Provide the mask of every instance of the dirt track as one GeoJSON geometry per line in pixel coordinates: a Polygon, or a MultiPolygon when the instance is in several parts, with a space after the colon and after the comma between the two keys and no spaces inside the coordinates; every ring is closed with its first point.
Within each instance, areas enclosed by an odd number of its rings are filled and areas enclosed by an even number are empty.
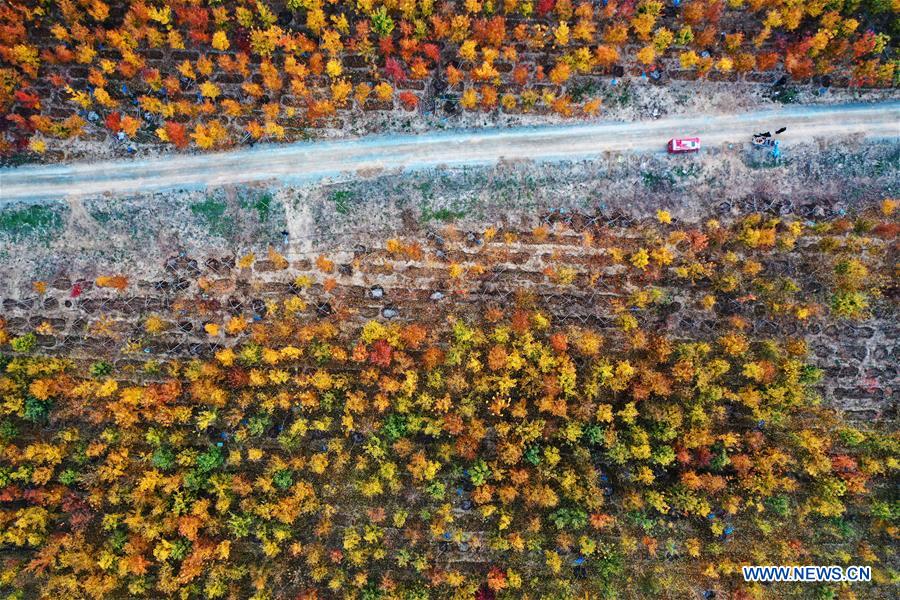
{"type": "Polygon", "coordinates": [[[105,194],[124,194],[267,181],[295,184],[333,178],[357,177],[388,170],[415,170],[440,166],[485,165],[501,160],[575,160],[595,157],[605,152],[660,152],[671,136],[700,136],[707,150],[723,143],[746,143],[753,132],[788,128],[781,137],[785,145],[820,138],[854,135],[870,138],[900,138],[900,101],[884,103],[787,108],[781,110],[717,116],[663,119],[654,121],[435,133],[418,136],[399,135],[330,142],[312,142],[284,145],[265,145],[230,152],[188,155],[171,154],[160,158],[27,167],[0,170],[0,202],[32,201],[105,194]]]}

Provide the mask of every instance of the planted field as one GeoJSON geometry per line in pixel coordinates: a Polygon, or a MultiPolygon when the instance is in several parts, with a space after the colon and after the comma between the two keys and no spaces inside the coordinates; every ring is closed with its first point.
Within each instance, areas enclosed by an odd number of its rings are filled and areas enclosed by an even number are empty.
{"type": "MultiPolygon", "coordinates": [[[[896,36],[896,8],[885,2],[783,2],[779,0],[692,0],[669,5],[655,0],[594,2],[559,0],[484,2],[323,2],[316,0],[261,2],[220,2],[174,1],[161,3],[70,0],[48,3],[17,0],[0,7],[0,109],[4,114],[1,152],[22,161],[73,150],[64,140],[112,140],[131,153],[140,147],[216,149],[262,140],[297,140],[312,134],[389,130],[418,126],[445,127],[447,123],[480,124],[460,113],[588,117],[630,102],[629,78],[644,77],[656,83],[678,80],[713,80],[729,84],[707,97],[781,80],[767,95],[780,103],[796,101],[800,85],[816,80],[813,89],[894,85],[896,62],[890,36],[896,36]]],[[[690,87],[663,110],[691,101],[690,87]]]]}
{"type": "MultiPolygon", "coordinates": [[[[126,270],[96,276],[37,281],[4,303],[2,392],[4,585],[27,597],[52,594],[70,597],[497,597],[771,597],[768,587],[742,583],[741,564],[865,564],[874,567],[872,584],[781,585],[779,595],[889,597],[895,575],[893,485],[896,481],[895,294],[896,201],[887,200],[850,218],[755,214],[678,222],[664,209],[649,217],[549,213],[535,226],[442,224],[434,209],[423,209],[414,236],[348,238],[324,251],[288,247],[241,255],[174,256],[134,277],[126,270]]],[[[206,199],[190,208],[213,235],[227,222],[225,204],[206,199]]],[[[278,207],[265,194],[240,196],[244,210],[277,220],[278,207]]],[[[344,220],[355,195],[349,190],[323,199],[344,220]]]]}

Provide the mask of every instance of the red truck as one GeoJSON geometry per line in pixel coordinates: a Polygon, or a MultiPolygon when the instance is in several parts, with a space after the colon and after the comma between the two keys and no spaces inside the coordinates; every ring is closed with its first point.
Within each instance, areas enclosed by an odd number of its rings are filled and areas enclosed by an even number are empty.
{"type": "Polygon", "coordinates": [[[690,138],[674,138],[669,140],[667,147],[668,152],[672,154],[694,152],[699,151],[700,147],[700,137],[692,137],[690,138]]]}

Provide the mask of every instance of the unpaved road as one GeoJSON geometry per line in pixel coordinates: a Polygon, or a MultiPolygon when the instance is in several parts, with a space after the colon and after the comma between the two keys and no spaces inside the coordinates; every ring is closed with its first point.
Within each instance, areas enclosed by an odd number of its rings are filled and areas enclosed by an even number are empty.
{"type": "Polygon", "coordinates": [[[486,165],[502,160],[574,160],[596,157],[605,152],[660,152],[672,136],[701,136],[706,152],[723,143],[747,143],[754,132],[788,128],[780,138],[788,149],[791,143],[847,135],[900,140],[900,100],[885,103],[795,107],[743,114],[663,119],[654,121],[432,133],[418,136],[408,135],[379,136],[352,140],[310,142],[285,145],[264,145],[227,152],[192,155],[173,154],[145,160],[124,160],[0,169],[0,203],[46,200],[106,194],[124,194],[258,182],[297,184],[329,178],[340,179],[385,171],[426,169],[441,166],[486,165]]]}

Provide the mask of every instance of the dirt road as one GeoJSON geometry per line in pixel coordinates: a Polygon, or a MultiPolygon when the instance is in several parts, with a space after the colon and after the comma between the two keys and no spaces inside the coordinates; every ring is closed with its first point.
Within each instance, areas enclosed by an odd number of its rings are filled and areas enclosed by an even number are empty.
{"type": "Polygon", "coordinates": [[[172,154],[157,158],[0,169],[0,203],[44,200],[105,194],[122,194],[179,189],[201,189],[211,186],[257,182],[298,184],[325,179],[342,179],[389,170],[416,170],[441,166],[486,165],[502,160],[574,160],[596,157],[605,152],[662,152],[668,139],[675,136],[701,136],[705,152],[715,152],[714,147],[727,142],[745,144],[754,132],[788,128],[781,137],[787,149],[792,142],[847,135],[900,140],[900,100],[888,103],[795,107],[778,110],[729,115],[663,119],[654,121],[432,133],[418,136],[408,135],[381,136],[351,140],[310,142],[285,145],[264,145],[227,152],[190,155],[172,154]]]}

